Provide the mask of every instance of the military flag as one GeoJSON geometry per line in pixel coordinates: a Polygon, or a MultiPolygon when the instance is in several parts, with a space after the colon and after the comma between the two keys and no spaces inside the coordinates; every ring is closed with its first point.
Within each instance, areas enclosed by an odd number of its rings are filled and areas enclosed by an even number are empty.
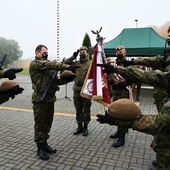
{"type": "Polygon", "coordinates": [[[103,48],[104,43],[103,42],[103,38],[98,35],[99,36],[97,40],[98,40],[96,45],[94,46],[93,51],[93,56],[92,61],[90,66],[80,94],[81,94],[82,97],[88,98],[98,102],[106,106],[109,106],[111,102],[110,99],[110,94],[108,88],[107,81],[107,77],[105,73],[103,73],[103,69],[102,67],[98,67],[97,64],[105,64],[106,62],[106,61],[103,48]]]}

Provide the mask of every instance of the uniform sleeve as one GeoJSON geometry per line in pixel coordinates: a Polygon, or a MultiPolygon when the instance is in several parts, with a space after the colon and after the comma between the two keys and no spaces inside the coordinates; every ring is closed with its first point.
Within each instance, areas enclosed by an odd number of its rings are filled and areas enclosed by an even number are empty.
{"type": "Polygon", "coordinates": [[[148,71],[150,72],[145,71],[141,69],[133,68],[126,68],[118,66],[116,66],[114,71],[117,73],[121,74],[123,76],[128,80],[130,80],[136,82],[138,81],[139,82],[148,84],[154,86],[161,87],[166,89],[168,85],[168,81],[167,77],[169,73],[167,72],[162,72],[158,70],[148,71]]]}
{"type": "Polygon", "coordinates": [[[154,68],[154,69],[158,69],[163,66],[164,56],[153,56],[155,57],[150,57],[138,58],[134,60],[133,61],[134,65],[141,65],[154,68]]]}
{"type": "Polygon", "coordinates": [[[74,64],[73,60],[74,62],[75,58],[76,57],[72,56],[71,57],[64,60],[65,65],[66,64],[73,65],[74,64]]]}
{"type": "Polygon", "coordinates": [[[46,70],[60,70],[68,68],[69,65],[62,63],[54,61],[51,62],[47,60],[35,60],[30,63],[30,68],[33,70],[43,70],[41,71],[46,70]]]}
{"type": "Polygon", "coordinates": [[[168,128],[166,128],[170,125],[165,124],[165,122],[158,116],[160,115],[142,115],[140,116],[135,120],[129,121],[118,121],[118,119],[115,123],[115,125],[122,128],[122,127],[131,128],[134,130],[144,133],[152,135],[155,135],[160,132],[164,133],[162,132],[168,133],[166,132],[168,128]]]}

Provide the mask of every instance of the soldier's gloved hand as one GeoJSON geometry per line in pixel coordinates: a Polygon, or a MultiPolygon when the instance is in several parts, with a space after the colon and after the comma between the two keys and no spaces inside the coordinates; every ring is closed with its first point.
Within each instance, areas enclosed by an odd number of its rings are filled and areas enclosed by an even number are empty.
{"type": "Polygon", "coordinates": [[[76,59],[80,50],[78,49],[77,51],[73,53],[74,58],[76,59]]]}
{"type": "Polygon", "coordinates": [[[128,61],[130,60],[123,60],[115,62],[118,64],[116,65],[120,65],[123,64],[124,67],[131,66],[129,65],[134,65],[133,61],[135,60],[133,58],[132,60],[128,61]]]}
{"type": "Polygon", "coordinates": [[[79,66],[71,65],[67,68],[65,69],[68,70],[69,70],[73,72],[74,73],[75,73],[77,68],[82,68],[79,66]]]}
{"type": "Polygon", "coordinates": [[[15,97],[15,95],[21,94],[23,92],[24,88],[17,86],[12,89],[10,90],[9,91],[10,96],[13,100],[15,97]]]}
{"type": "Polygon", "coordinates": [[[104,68],[103,72],[109,74],[114,73],[114,66],[109,64],[97,64],[97,66],[104,67],[104,68]]]}
{"type": "Polygon", "coordinates": [[[96,116],[99,118],[96,120],[102,124],[106,123],[110,125],[114,125],[116,120],[116,119],[110,116],[107,112],[106,110],[105,115],[97,114],[96,116]]]}
{"type": "Polygon", "coordinates": [[[129,85],[133,84],[131,83],[137,83],[131,80],[127,79],[126,79],[126,83],[129,85]]]}
{"type": "Polygon", "coordinates": [[[13,69],[9,69],[4,72],[3,77],[4,78],[9,78],[7,79],[12,80],[16,78],[16,75],[15,74],[20,72],[24,69],[22,68],[11,68],[13,69]]]}

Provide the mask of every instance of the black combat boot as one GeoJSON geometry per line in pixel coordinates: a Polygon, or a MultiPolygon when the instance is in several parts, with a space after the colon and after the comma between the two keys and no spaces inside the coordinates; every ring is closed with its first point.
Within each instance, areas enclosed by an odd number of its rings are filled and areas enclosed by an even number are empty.
{"type": "Polygon", "coordinates": [[[150,170],[157,170],[157,164],[156,160],[153,160],[152,165],[150,170]]]}
{"type": "Polygon", "coordinates": [[[110,135],[110,138],[113,139],[119,138],[119,131],[117,130],[114,134],[110,135]]]}
{"type": "Polygon", "coordinates": [[[49,157],[46,151],[45,150],[45,142],[41,142],[43,143],[37,143],[38,150],[37,151],[37,156],[41,157],[40,158],[40,159],[45,160],[49,160],[49,157]]]}
{"type": "Polygon", "coordinates": [[[57,152],[57,150],[52,148],[48,145],[47,140],[45,143],[45,150],[47,153],[51,153],[52,154],[57,152]]]}
{"type": "Polygon", "coordinates": [[[125,139],[124,141],[125,135],[125,133],[124,132],[120,132],[119,137],[116,141],[115,144],[114,142],[112,146],[115,148],[117,148],[124,145],[125,143],[125,139]]]}
{"type": "Polygon", "coordinates": [[[88,134],[88,123],[84,123],[83,132],[83,136],[87,136],[88,134]]]}
{"type": "Polygon", "coordinates": [[[79,124],[78,122],[78,127],[76,131],[77,132],[72,133],[75,135],[79,134],[83,132],[83,128],[82,123],[81,121],[79,124]]]}

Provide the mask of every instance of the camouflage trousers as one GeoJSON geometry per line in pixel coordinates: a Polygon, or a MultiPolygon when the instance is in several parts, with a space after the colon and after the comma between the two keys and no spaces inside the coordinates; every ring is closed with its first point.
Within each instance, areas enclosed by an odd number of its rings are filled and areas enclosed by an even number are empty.
{"type": "Polygon", "coordinates": [[[157,162],[157,169],[160,170],[170,170],[170,157],[169,156],[165,156],[163,155],[157,154],[156,158],[157,162]]]}
{"type": "Polygon", "coordinates": [[[140,96],[142,83],[136,82],[138,83],[132,83],[132,91],[133,97],[136,97],[136,99],[139,99],[140,96]]]}
{"type": "Polygon", "coordinates": [[[154,102],[156,105],[158,113],[161,111],[163,104],[164,103],[162,103],[164,99],[166,96],[166,89],[165,89],[158,87],[154,87],[153,94],[154,95],[152,95],[155,100],[155,102],[154,102]]]}
{"type": "Polygon", "coordinates": [[[91,110],[90,112],[91,106],[91,100],[80,96],[80,92],[74,91],[74,94],[73,98],[74,104],[76,111],[76,119],[77,123],[82,122],[89,123],[89,122],[91,119],[91,110]]]}
{"type": "Polygon", "coordinates": [[[54,102],[46,103],[39,102],[35,102],[33,103],[34,119],[35,123],[34,128],[34,138],[35,142],[39,143],[41,142],[45,142],[49,137],[49,132],[50,132],[53,120],[54,112],[54,102]]]}

